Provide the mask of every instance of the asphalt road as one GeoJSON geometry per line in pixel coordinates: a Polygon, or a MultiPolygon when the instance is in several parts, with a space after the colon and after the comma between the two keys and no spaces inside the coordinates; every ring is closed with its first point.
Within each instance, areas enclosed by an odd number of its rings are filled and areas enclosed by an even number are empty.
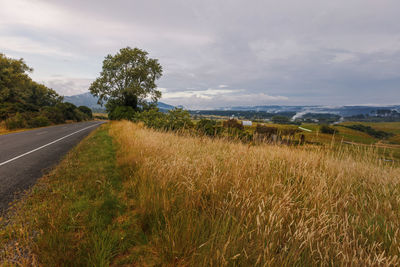
{"type": "Polygon", "coordinates": [[[35,184],[36,180],[42,176],[58,163],[63,156],[93,130],[103,123],[99,121],[77,123],[60,125],[4,135],[0,135],[0,216],[8,208],[8,204],[15,198],[16,194],[29,188],[35,184]]]}

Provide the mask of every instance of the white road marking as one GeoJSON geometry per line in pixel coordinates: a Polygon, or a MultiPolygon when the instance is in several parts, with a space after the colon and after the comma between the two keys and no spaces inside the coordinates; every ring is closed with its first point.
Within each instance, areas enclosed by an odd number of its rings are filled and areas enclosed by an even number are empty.
{"type": "Polygon", "coordinates": [[[46,131],[42,132],[36,133],[36,135],[41,135],[47,133],[49,131],[46,131]]]}
{"type": "Polygon", "coordinates": [[[51,145],[62,140],[79,132],[83,131],[87,129],[98,125],[102,123],[98,123],[84,128],[67,135],[51,142],[49,143],[32,150],[20,155],[8,160],[4,162],[0,163],[0,166],[4,165],[22,157],[32,153],[50,145],[51,145]]]}

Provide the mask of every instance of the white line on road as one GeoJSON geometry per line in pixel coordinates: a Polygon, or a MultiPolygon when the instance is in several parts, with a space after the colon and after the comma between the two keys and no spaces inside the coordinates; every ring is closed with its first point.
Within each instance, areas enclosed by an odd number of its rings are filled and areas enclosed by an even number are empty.
{"type": "Polygon", "coordinates": [[[30,151],[15,157],[4,162],[0,163],[0,166],[4,165],[15,160],[32,153],[50,145],[51,145],[62,140],[79,132],[83,131],[87,129],[98,125],[102,123],[98,123],[93,125],[92,125],[79,130],[67,135],[49,143],[39,147],[30,151]]]}
{"type": "Polygon", "coordinates": [[[49,131],[46,131],[42,132],[36,133],[36,135],[41,135],[47,133],[49,131]]]}

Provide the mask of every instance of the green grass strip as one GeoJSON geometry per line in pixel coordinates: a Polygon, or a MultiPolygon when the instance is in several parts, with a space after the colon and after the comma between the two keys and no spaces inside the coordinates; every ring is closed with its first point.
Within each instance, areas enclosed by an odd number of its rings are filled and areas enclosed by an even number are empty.
{"type": "Polygon", "coordinates": [[[56,169],[47,176],[42,178],[33,188],[26,199],[17,203],[12,211],[10,220],[0,231],[0,264],[31,263],[36,262],[45,266],[108,266],[116,255],[122,253],[132,245],[137,234],[132,224],[116,223],[119,216],[123,216],[126,208],[118,196],[122,186],[122,177],[117,167],[116,160],[116,150],[108,131],[109,125],[104,125],[98,129],[71,151],[56,169]]]}

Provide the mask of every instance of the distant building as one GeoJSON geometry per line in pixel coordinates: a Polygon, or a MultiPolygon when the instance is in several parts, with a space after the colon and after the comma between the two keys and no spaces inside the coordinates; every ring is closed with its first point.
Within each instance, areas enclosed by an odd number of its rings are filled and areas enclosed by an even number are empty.
{"type": "Polygon", "coordinates": [[[252,121],[242,121],[242,125],[245,126],[252,126],[252,121]]]}

